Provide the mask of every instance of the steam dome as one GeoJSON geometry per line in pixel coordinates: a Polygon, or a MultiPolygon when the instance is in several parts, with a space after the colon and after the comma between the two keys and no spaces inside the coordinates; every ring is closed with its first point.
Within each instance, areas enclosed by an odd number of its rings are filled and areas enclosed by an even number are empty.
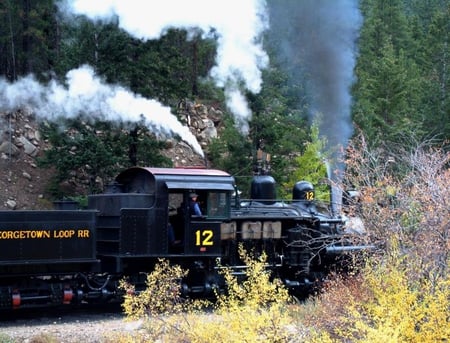
{"type": "Polygon", "coordinates": [[[259,175],[254,177],[251,184],[251,198],[257,201],[260,201],[266,204],[274,204],[276,197],[276,183],[273,177],[268,175],[259,175]]]}

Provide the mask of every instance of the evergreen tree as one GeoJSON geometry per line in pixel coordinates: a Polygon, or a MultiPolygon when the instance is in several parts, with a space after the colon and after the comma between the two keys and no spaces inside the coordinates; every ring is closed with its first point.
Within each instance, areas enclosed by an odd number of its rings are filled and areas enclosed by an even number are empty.
{"type": "Polygon", "coordinates": [[[174,104],[183,98],[201,95],[199,89],[198,80],[206,77],[214,59],[215,49],[215,42],[210,39],[203,39],[198,35],[189,40],[186,30],[171,29],[158,40],[143,41],[132,37],[118,27],[118,23],[92,23],[83,17],[79,17],[71,23],[66,23],[62,43],[63,54],[58,67],[59,76],[63,77],[67,71],[82,64],[88,64],[94,67],[97,73],[105,77],[107,82],[120,84],[148,98],[156,99],[167,105],[174,104]]]}
{"type": "Polygon", "coordinates": [[[208,147],[208,157],[214,167],[220,169],[225,170],[235,177],[238,188],[246,195],[249,189],[252,173],[253,166],[252,151],[252,143],[244,136],[239,131],[235,126],[233,118],[227,114],[224,119],[224,128],[219,138],[213,140],[208,147]]]}
{"type": "Polygon", "coordinates": [[[47,0],[37,1],[25,0],[20,2],[8,0],[0,2],[0,46],[1,52],[0,69],[0,73],[11,81],[15,81],[18,77],[33,73],[40,79],[44,79],[47,72],[52,70],[56,62],[58,46],[58,27],[55,15],[56,11],[53,0],[47,0]]]}
{"type": "Polygon", "coordinates": [[[449,95],[450,84],[450,3],[441,11],[438,7],[433,15],[424,40],[424,61],[423,70],[425,77],[426,90],[423,94],[423,102],[427,115],[424,119],[428,129],[429,135],[438,135],[443,139],[450,137],[450,93],[449,95]]]}
{"type": "Polygon", "coordinates": [[[353,114],[355,122],[367,135],[371,144],[378,145],[385,143],[401,144],[406,136],[413,134],[419,136],[423,134],[422,129],[423,122],[419,102],[420,95],[422,91],[422,80],[413,59],[414,54],[411,48],[413,44],[402,5],[401,0],[386,1],[365,1],[363,7],[366,19],[361,35],[361,54],[357,64],[356,71],[358,81],[354,88],[355,102],[353,114]]]}
{"type": "Polygon", "coordinates": [[[294,155],[304,151],[304,143],[310,139],[305,109],[307,102],[303,97],[305,92],[300,80],[288,76],[289,71],[279,66],[285,62],[281,56],[274,53],[280,43],[276,40],[271,42],[268,48],[271,60],[271,67],[263,72],[263,85],[260,94],[249,96],[253,116],[250,125],[250,134],[253,144],[253,155],[255,155],[257,147],[262,143],[264,152],[271,155],[270,172],[277,182],[279,196],[285,196],[284,189],[280,186],[287,181],[288,175],[285,170],[291,170],[294,155]]]}
{"type": "Polygon", "coordinates": [[[50,190],[55,197],[69,196],[81,191],[75,187],[62,189],[61,184],[70,182],[76,175],[80,175],[89,181],[89,192],[95,192],[102,191],[101,186],[97,181],[110,182],[113,176],[123,169],[134,165],[155,166],[171,166],[171,161],[159,153],[165,143],[157,142],[145,127],[137,126],[130,130],[118,127],[109,122],[97,122],[88,124],[79,119],[68,120],[63,123],[41,124],[41,131],[52,147],[39,159],[39,165],[48,168],[54,168],[56,172],[53,182],[54,188],[50,190]],[[61,131],[60,126],[65,125],[65,130],[61,131]]]}

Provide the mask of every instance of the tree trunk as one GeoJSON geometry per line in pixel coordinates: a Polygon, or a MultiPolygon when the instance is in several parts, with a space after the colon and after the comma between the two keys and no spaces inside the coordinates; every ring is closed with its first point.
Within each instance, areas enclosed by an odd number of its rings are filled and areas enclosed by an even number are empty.
{"type": "Polygon", "coordinates": [[[30,51],[31,45],[29,28],[30,26],[29,18],[30,8],[30,0],[23,0],[23,9],[22,26],[23,30],[22,43],[22,70],[21,75],[26,74],[31,71],[30,60],[29,61],[30,51]]]}

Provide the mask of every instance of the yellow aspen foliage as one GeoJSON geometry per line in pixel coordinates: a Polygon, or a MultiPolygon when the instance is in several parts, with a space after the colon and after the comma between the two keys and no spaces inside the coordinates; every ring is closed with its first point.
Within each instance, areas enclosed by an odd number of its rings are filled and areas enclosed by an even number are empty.
{"type": "Polygon", "coordinates": [[[120,286],[125,292],[123,306],[125,314],[131,319],[153,316],[161,314],[176,313],[183,310],[183,302],[181,297],[180,282],[183,277],[187,275],[187,271],[183,270],[180,266],[170,266],[168,260],[160,259],[153,272],[147,275],[146,284],[146,288],[140,292],[136,292],[135,287],[125,280],[121,281],[120,286]]]}
{"type": "MultiPolygon", "coordinates": [[[[133,337],[136,341],[183,342],[201,343],[216,342],[292,342],[298,337],[299,329],[296,322],[294,301],[289,295],[287,290],[279,280],[273,278],[267,268],[265,255],[254,257],[249,255],[240,247],[240,256],[246,265],[245,280],[239,280],[234,276],[232,270],[227,267],[222,267],[223,275],[227,282],[227,292],[218,294],[214,305],[205,301],[190,301],[180,298],[180,293],[175,286],[180,284],[179,280],[187,274],[178,266],[170,266],[168,262],[161,259],[147,279],[147,289],[137,293],[133,293],[133,287],[123,281],[122,286],[127,292],[123,306],[126,314],[131,319],[144,318],[144,331],[140,337],[133,337]]],[[[127,342],[131,337],[118,337],[118,342],[127,342]]]]}
{"type": "Polygon", "coordinates": [[[361,285],[365,289],[364,293],[371,296],[363,301],[348,301],[346,316],[342,321],[340,326],[333,329],[337,337],[354,342],[425,342],[433,342],[448,341],[450,337],[449,315],[450,311],[450,279],[448,275],[433,281],[425,279],[412,279],[410,275],[416,275],[415,269],[418,265],[410,256],[404,255],[394,248],[388,258],[378,262],[371,261],[363,272],[363,281],[361,285]]]}

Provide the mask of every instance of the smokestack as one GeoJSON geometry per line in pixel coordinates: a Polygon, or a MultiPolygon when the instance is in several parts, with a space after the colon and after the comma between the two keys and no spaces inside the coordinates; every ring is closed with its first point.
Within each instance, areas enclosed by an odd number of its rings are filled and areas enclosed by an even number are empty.
{"type": "Polygon", "coordinates": [[[341,183],[339,182],[342,178],[341,176],[337,176],[334,174],[341,172],[338,170],[332,170],[332,165],[327,161],[325,161],[326,166],[327,170],[327,176],[329,184],[330,190],[330,204],[331,208],[330,209],[333,216],[339,216],[342,211],[342,203],[343,191],[341,187],[341,183]]]}

